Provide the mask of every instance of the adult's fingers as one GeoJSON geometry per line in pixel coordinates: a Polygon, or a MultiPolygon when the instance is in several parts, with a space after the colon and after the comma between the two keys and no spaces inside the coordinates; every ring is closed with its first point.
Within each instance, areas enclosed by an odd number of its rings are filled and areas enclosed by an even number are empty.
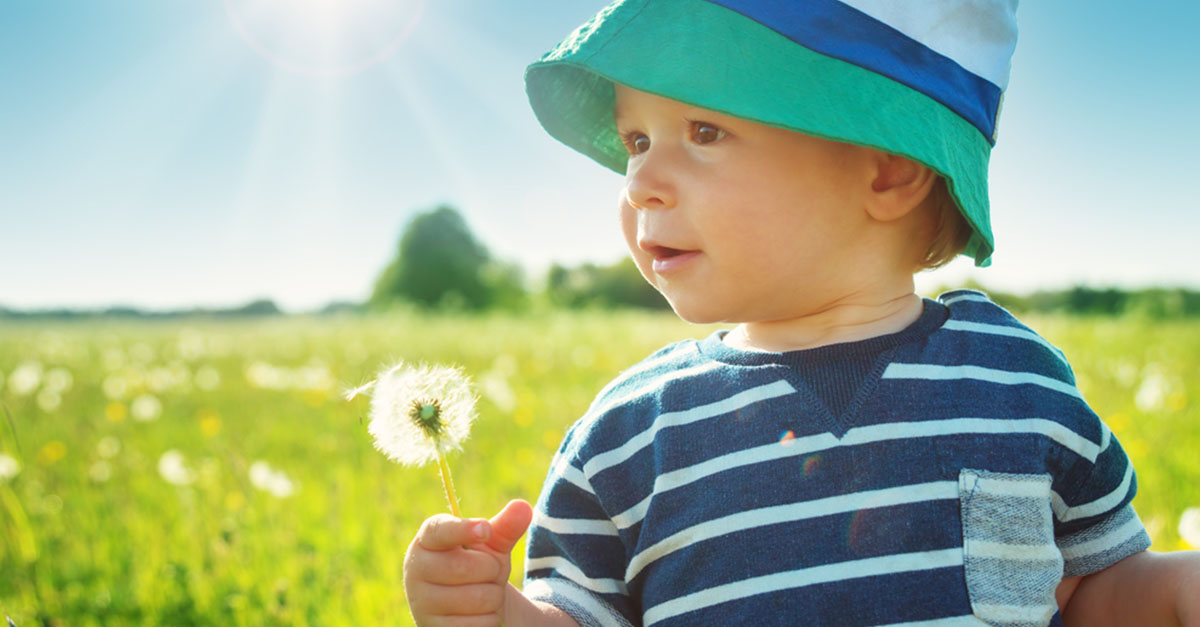
{"type": "Polygon", "coordinates": [[[404,568],[407,573],[431,584],[446,585],[457,585],[490,582],[495,582],[501,575],[501,564],[495,555],[482,551],[457,548],[440,551],[418,550],[410,552],[404,568]]]}
{"type": "Polygon", "coordinates": [[[460,519],[447,514],[439,514],[426,519],[417,534],[415,542],[425,549],[432,551],[441,551],[476,543],[487,541],[491,534],[490,524],[484,519],[460,519]]]}

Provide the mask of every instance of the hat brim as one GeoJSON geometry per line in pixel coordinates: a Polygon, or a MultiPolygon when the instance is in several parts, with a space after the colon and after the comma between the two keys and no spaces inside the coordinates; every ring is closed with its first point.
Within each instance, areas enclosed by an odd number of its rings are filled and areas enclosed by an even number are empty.
{"type": "Polygon", "coordinates": [[[640,1],[618,3],[604,10],[526,70],[526,91],[537,119],[554,138],[623,175],[628,156],[618,136],[613,118],[614,82],[710,110],[819,137],[866,146],[911,158],[934,170],[946,180],[948,189],[973,231],[965,252],[979,266],[989,265],[994,243],[989,220],[987,170],[991,144],[978,129],[941,103],[909,87],[874,72],[813,51],[743,15],[704,0],[640,1]]]}

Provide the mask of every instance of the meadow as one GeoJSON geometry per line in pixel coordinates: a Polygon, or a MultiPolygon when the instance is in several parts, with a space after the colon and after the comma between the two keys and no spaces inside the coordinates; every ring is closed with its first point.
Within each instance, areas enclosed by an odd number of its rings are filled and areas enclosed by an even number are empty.
{"type": "MultiPolygon", "coordinates": [[[[0,321],[0,396],[5,414],[0,439],[0,608],[18,625],[339,625],[410,624],[400,576],[404,551],[423,518],[447,508],[435,467],[402,469],[373,449],[365,424],[367,399],[343,400],[343,391],[371,379],[379,368],[396,360],[459,363],[472,376],[480,396],[479,417],[465,451],[450,458],[464,513],[487,517],[512,498],[535,499],[558,441],[603,385],[622,370],[670,340],[708,335],[712,328],[686,325],[667,313],[549,311],[522,315],[435,315],[410,312],[366,317],[276,317],[260,319],[60,322],[0,321]]],[[[1072,362],[1083,394],[1117,434],[1139,471],[1138,509],[1159,551],[1190,548],[1178,531],[1185,509],[1200,506],[1200,380],[1200,321],[1060,316],[1030,317],[1026,322],[1064,350],[1072,362]]],[[[521,545],[514,555],[514,582],[519,574],[521,545]]]]}

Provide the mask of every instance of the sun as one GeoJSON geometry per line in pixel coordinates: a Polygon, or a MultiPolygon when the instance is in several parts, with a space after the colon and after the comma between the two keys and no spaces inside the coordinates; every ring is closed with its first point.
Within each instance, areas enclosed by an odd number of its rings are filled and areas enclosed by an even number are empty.
{"type": "Polygon", "coordinates": [[[225,0],[225,7],[232,25],[245,42],[259,54],[277,66],[296,73],[313,76],[342,76],[360,72],[387,58],[400,47],[416,27],[424,8],[425,0],[225,0]]]}

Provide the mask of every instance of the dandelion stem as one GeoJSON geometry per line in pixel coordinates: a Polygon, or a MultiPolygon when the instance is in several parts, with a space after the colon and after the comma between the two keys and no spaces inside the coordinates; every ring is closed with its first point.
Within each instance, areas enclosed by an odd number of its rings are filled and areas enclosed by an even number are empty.
{"type": "Polygon", "coordinates": [[[450,470],[443,453],[439,449],[438,453],[439,471],[441,476],[444,488],[452,514],[456,517],[461,518],[462,516],[459,508],[456,494],[451,477],[450,470]]]}

